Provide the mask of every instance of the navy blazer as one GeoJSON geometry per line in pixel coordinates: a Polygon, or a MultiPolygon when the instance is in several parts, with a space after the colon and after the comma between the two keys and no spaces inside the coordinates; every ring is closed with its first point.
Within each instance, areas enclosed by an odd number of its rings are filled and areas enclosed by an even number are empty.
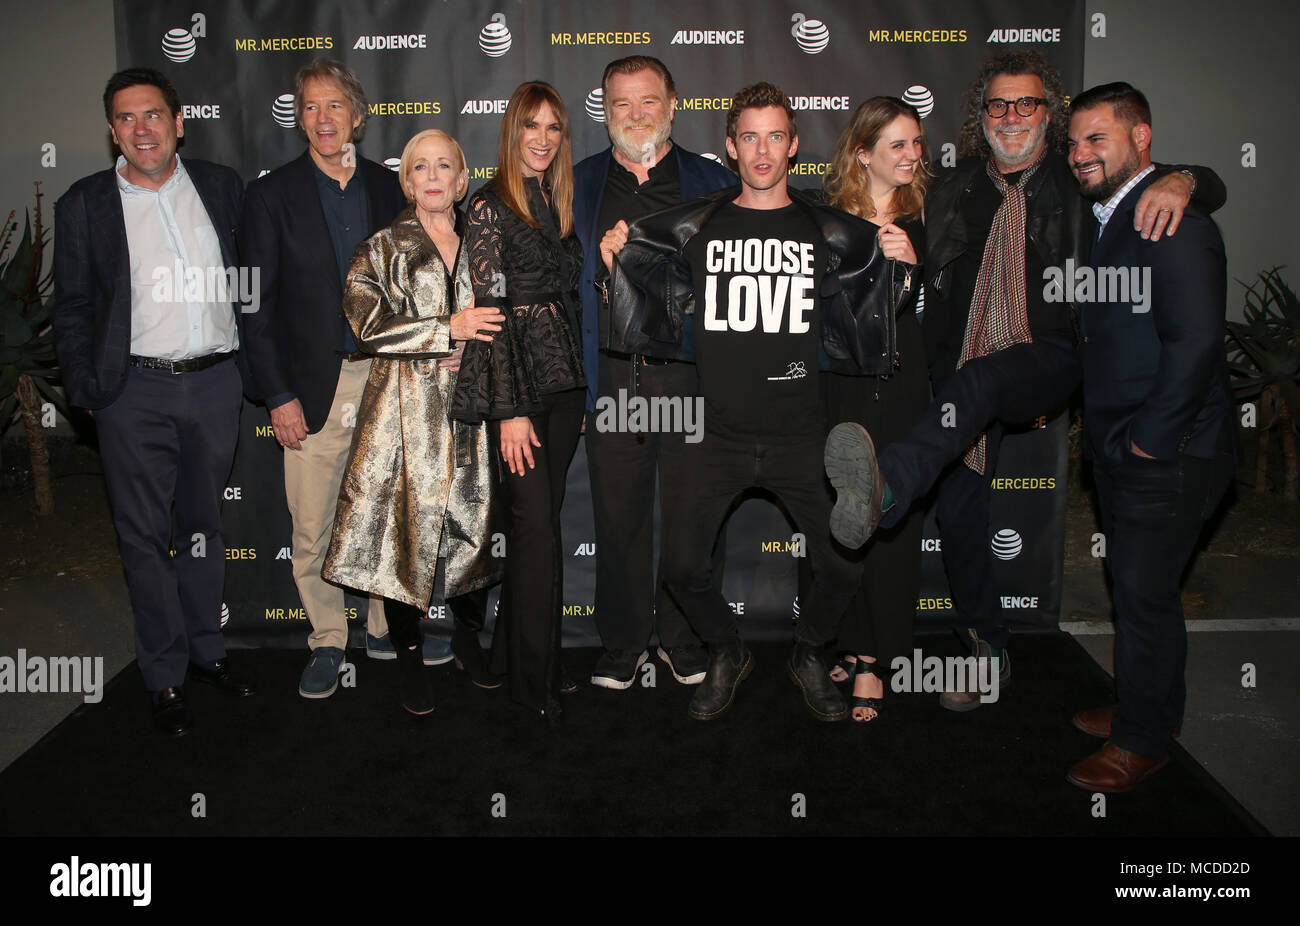
{"type": "MultiPolygon", "coordinates": [[[[597,228],[610,164],[613,159],[613,147],[585,159],[575,166],[574,219],[576,232],[583,247],[584,259],[579,289],[582,303],[582,326],[583,358],[587,381],[587,409],[594,410],[598,378],[599,346],[601,342],[599,327],[598,294],[595,285],[596,274],[603,265],[598,247],[604,231],[597,228]]],[[[688,151],[675,143],[671,149],[677,158],[682,202],[689,202],[715,191],[734,186],[738,181],[736,175],[719,163],[688,151]]]]}
{"type": "Polygon", "coordinates": [[[1226,265],[1223,241],[1213,220],[1193,206],[1187,210],[1176,235],[1163,237],[1157,242],[1142,239],[1133,228],[1133,213],[1143,191],[1157,178],[1152,173],[1126,194],[1093,247],[1089,264],[1097,272],[1093,298],[1079,298],[1084,376],[1085,427],[1092,458],[1114,464],[1138,459],[1130,450],[1130,441],[1158,460],[1176,460],[1179,453],[1208,459],[1229,451],[1235,438],[1225,353],[1226,265]],[[1128,293],[1118,292],[1117,271],[1128,278],[1128,293]],[[1110,271],[1104,293],[1099,283],[1110,271]]]}
{"type": "MultiPolygon", "coordinates": [[[[114,167],[79,179],[55,204],[54,274],[55,290],[51,317],[64,390],[71,405],[91,409],[103,408],[115,400],[124,386],[130,353],[131,333],[131,284],[129,254],[124,215],[114,167]]],[[[235,233],[243,196],[243,182],[233,168],[187,157],[182,161],[219,239],[223,259],[229,268],[238,264],[235,233]]],[[[244,314],[232,303],[242,344],[244,314]]]]}
{"type": "MultiPolygon", "coordinates": [[[[256,269],[260,277],[260,311],[246,316],[244,349],[251,373],[249,396],[260,401],[287,393],[299,398],[309,433],[319,432],[327,417],[338,385],[343,341],[343,293],[310,153],[305,154],[248,184],[238,239],[245,264],[256,269]]],[[[367,237],[390,225],[407,203],[395,172],[366,158],[359,158],[353,180],[364,183],[369,211],[367,237]]]]}

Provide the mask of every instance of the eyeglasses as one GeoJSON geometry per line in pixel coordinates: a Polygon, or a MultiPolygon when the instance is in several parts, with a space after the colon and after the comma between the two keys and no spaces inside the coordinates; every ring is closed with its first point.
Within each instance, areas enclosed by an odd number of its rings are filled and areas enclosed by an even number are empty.
{"type": "Polygon", "coordinates": [[[989,98],[983,105],[984,110],[991,118],[1000,118],[1006,115],[1010,106],[1014,105],[1016,112],[1022,117],[1028,117],[1033,115],[1039,105],[1045,105],[1049,102],[1045,99],[1026,96],[1013,101],[1000,98],[989,98]]]}

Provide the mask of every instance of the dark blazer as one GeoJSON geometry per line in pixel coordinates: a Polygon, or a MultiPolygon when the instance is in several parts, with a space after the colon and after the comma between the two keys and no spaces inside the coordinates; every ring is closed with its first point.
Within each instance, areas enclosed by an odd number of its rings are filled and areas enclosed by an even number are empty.
{"type": "MultiPolygon", "coordinates": [[[[314,165],[307,151],[301,157],[248,184],[238,238],[244,262],[260,274],[260,311],[246,316],[244,349],[251,373],[249,396],[260,401],[288,393],[300,399],[308,431],[315,434],[324,424],[337,389],[343,345],[343,295],[334,250],[321,206],[314,165]]],[[[354,178],[364,183],[369,211],[368,236],[389,226],[407,204],[395,172],[364,158],[359,158],[354,178]]]]}
{"type": "Polygon", "coordinates": [[[1094,289],[1094,299],[1079,298],[1084,376],[1085,428],[1092,457],[1112,464],[1134,460],[1129,441],[1159,460],[1175,460],[1179,453],[1210,459],[1231,449],[1234,434],[1225,352],[1226,265],[1223,243],[1216,224],[1197,208],[1189,206],[1176,235],[1154,242],[1142,240],[1131,224],[1139,196],[1157,177],[1148,175],[1124,197],[1091,251],[1090,267],[1140,273],[1141,300],[1130,290],[1125,298],[1114,298],[1116,286],[1094,289]],[[1142,285],[1141,276],[1149,276],[1149,285],[1142,285]]]}
{"type": "MultiPolygon", "coordinates": [[[[55,289],[51,320],[54,330],[63,386],[72,405],[90,409],[101,409],[115,400],[124,385],[131,344],[131,286],[128,242],[115,168],[90,175],[74,183],[55,205],[54,269],[55,289]]],[[[182,165],[192,180],[220,242],[222,257],[228,267],[238,265],[235,232],[243,197],[243,181],[230,167],[186,157],[182,165]]],[[[243,313],[233,303],[241,344],[244,344],[243,313]]]]}
{"type": "MultiPolygon", "coordinates": [[[[582,308],[582,335],[584,368],[587,372],[587,407],[594,410],[598,378],[598,353],[601,337],[599,326],[599,299],[595,286],[596,274],[604,267],[598,248],[603,231],[597,227],[613,151],[611,147],[578,163],[574,169],[574,213],[575,229],[583,248],[584,259],[579,286],[582,308]]],[[[674,142],[671,153],[677,157],[682,202],[688,202],[712,192],[734,186],[738,181],[736,175],[719,163],[690,152],[674,142]]]]}

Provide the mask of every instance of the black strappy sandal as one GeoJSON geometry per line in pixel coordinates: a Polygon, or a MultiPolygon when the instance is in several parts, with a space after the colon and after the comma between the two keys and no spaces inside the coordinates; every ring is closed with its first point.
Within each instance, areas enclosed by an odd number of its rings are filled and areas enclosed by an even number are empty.
{"type": "Polygon", "coordinates": [[[852,683],[856,671],[857,659],[850,659],[851,654],[843,653],[830,671],[833,672],[836,668],[844,672],[846,677],[837,681],[834,677],[831,678],[832,682],[838,685],[843,684],[852,683]]]}
{"type": "MultiPolygon", "coordinates": [[[[867,723],[877,720],[882,713],[883,703],[883,698],[866,698],[855,694],[851,697],[850,704],[851,719],[857,723],[867,723]],[[874,716],[866,717],[859,716],[856,712],[859,708],[868,709],[874,712],[874,716]]],[[[860,675],[873,675],[880,679],[883,687],[885,680],[878,661],[869,663],[859,657],[856,663],[853,679],[860,675]]]]}

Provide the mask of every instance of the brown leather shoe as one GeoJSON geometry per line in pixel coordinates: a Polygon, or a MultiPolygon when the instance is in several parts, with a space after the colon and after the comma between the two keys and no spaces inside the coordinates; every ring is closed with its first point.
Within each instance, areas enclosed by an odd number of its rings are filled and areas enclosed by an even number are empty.
{"type": "Polygon", "coordinates": [[[1147,777],[1165,765],[1169,759],[1168,755],[1155,758],[1147,758],[1125,750],[1107,741],[1100,750],[1075,766],[1067,776],[1068,782],[1090,792],[1120,793],[1132,790],[1147,777]]]}
{"type": "MultiPolygon", "coordinates": [[[[1077,712],[1072,719],[1072,724],[1078,729],[1092,736],[1103,739],[1109,739],[1113,717],[1117,708],[1115,704],[1077,712]]],[[[1181,726],[1177,726],[1172,732],[1172,736],[1176,738],[1181,735],[1181,726]]]]}

